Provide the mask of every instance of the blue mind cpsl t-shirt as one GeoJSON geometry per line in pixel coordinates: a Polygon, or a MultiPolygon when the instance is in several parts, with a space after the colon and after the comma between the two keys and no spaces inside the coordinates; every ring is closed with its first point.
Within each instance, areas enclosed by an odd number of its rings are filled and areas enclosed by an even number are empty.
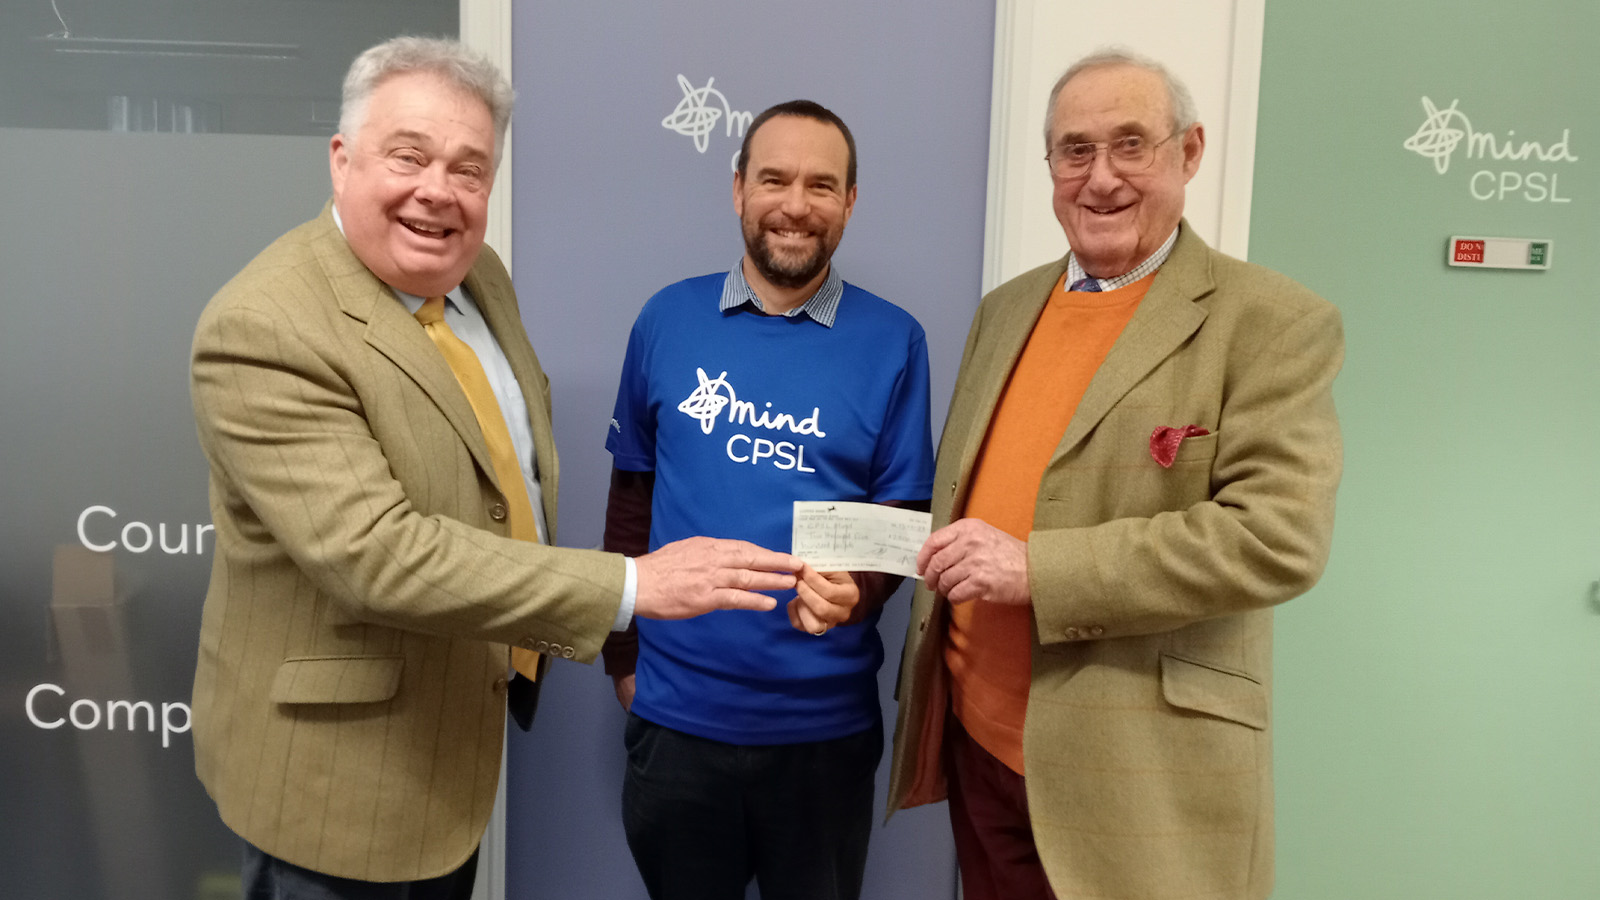
{"type": "MultiPolygon", "coordinates": [[[[619,469],[656,472],[650,532],[650,549],[693,535],[742,539],[785,553],[790,547],[793,500],[920,501],[930,498],[933,458],[930,436],[927,353],[923,329],[909,313],[846,282],[833,328],[801,316],[763,316],[748,307],[722,312],[719,304],[726,274],[684,280],[661,290],[645,304],[630,335],[607,445],[619,469]]],[[[836,627],[820,638],[792,628],[784,610],[794,591],[774,592],[779,605],[771,612],[721,611],[682,621],[637,620],[640,646],[633,711],[649,721],[707,739],[750,745],[826,740],[861,732],[879,721],[876,673],[884,657],[875,614],[859,625],[836,627]]]]}

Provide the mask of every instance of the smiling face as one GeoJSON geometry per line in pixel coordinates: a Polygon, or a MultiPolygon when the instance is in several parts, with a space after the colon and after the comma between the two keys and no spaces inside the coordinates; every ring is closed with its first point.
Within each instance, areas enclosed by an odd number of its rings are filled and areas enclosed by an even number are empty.
{"type": "Polygon", "coordinates": [[[799,116],[781,115],[767,120],[751,138],[746,172],[734,174],[733,198],[747,248],[745,274],[764,303],[769,303],[769,294],[791,292],[813,293],[820,283],[852,212],[856,194],[855,186],[846,186],[849,151],[843,135],[833,124],[799,116]]]}
{"type": "MultiPolygon", "coordinates": [[[[1105,279],[1127,273],[1158,249],[1179,223],[1183,211],[1185,186],[1197,171],[1204,147],[1203,127],[1196,123],[1184,134],[1159,146],[1148,170],[1121,174],[1112,167],[1105,152],[1099,153],[1087,173],[1066,179],[1054,178],[1053,207],[1079,263],[1090,274],[1105,279]]],[[[1062,87],[1053,110],[1051,148],[1079,142],[1103,142],[1136,133],[1152,144],[1165,140],[1172,131],[1172,106],[1164,82],[1157,73],[1135,66],[1118,64],[1086,69],[1062,87]]]]}
{"type": "Polygon", "coordinates": [[[335,135],[329,146],[334,198],[346,238],[358,258],[383,282],[401,291],[424,297],[440,295],[457,286],[476,259],[484,238],[488,198],[493,181],[494,128],[490,111],[479,98],[430,71],[414,71],[391,76],[379,84],[368,101],[366,115],[355,135],[335,135]]]}

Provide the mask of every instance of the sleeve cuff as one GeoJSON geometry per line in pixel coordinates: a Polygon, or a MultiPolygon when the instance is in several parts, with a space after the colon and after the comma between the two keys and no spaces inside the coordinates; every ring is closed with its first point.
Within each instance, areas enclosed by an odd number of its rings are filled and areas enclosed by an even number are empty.
{"type": "Polygon", "coordinates": [[[630,557],[624,557],[625,569],[625,575],[621,601],[611,631],[624,631],[632,622],[636,603],[637,585],[636,561],[630,557]]]}

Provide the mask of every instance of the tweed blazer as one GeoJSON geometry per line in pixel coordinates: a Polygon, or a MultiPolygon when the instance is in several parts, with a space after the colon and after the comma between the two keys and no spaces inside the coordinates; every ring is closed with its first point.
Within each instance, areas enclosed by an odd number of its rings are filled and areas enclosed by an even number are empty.
{"type": "MultiPolygon", "coordinates": [[[[215,533],[214,566],[203,611],[193,704],[196,770],[228,827],[266,853],[321,873],[373,881],[413,881],[457,869],[477,847],[491,811],[498,779],[506,708],[507,643],[586,662],[598,654],[619,606],[625,567],[619,556],[512,540],[488,451],[468,401],[436,347],[398,299],[355,256],[325,208],[321,216],[276,240],[216,294],[201,315],[193,345],[191,387],[200,440],[210,466],[209,494],[215,533]]],[[[509,276],[486,247],[464,281],[509,360],[530,409],[547,523],[555,534],[558,470],[551,432],[548,382],[525,335],[509,276]]]]}
{"type": "MultiPolygon", "coordinates": [[[[1041,479],[1027,551],[1035,627],[1023,745],[1029,812],[1044,868],[1057,897],[1140,900],[1265,897],[1271,892],[1273,848],[1270,713],[1272,606],[1306,592],[1320,576],[1328,555],[1343,454],[1330,387],[1343,361],[1342,325],[1336,308],[1283,276],[1212,251],[1183,223],[1175,248],[1087,389],[1041,479]],[[1184,439],[1169,469],[1154,460],[1149,442],[1156,427],[1200,425],[1210,434],[1184,439]]],[[[1023,274],[984,297],[971,328],[939,451],[933,510],[935,528],[960,518],[993,410],[1047,298],[1067,267],[1065,259],[1023,274]]],[[[889,806],[891,811],[945,797],[940,750],[948,703],[948,674],[943,661],[947,603],[919,586],[903,658],[889,806]]]]}

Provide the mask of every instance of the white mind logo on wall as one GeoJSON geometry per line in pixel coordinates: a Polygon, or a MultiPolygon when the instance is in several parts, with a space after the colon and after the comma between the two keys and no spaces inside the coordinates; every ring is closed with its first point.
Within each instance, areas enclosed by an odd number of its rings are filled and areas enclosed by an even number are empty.
{"type": "MultiPolygon", "coordinates": [[[[798,418],[788,412],[772,412],[772,402],[765,402],[765,409],[757,410],[755,402],[740,400],[725,371],[712,379],[702,367],[696,367],[698,386],[675,408],[698,421],[703,434],[710,435],[726,409],[728,422],[735,427],[744,426],[822,439],[827,436],[820,426],[820,407],[814,407],[809,416],[798,418]]],[[[804,444],[790,440],[775,440],[741,432],[731,436],[725,444],[726,457],[737,463],[759,465],[765,460],[778,469],[812,474],[816,470],[806,464],[804,444]]]]}
{"type": "MultiPolygon", "coordinates": [[[[677,74],[677,83],[683,95],[674,108],[661,122],[662,127],[692,139],[697,151],[703,154],[708,150],[710,138],[719,120],[724,123],[724,132],[727,137],[736,137],[741,141],[753,118],[752,112],[734,110],[724,94],[713,86],[715,77],[708,78],[704,87],[696,88],[683,74],[677,74]]],[[[736,147],[732,164],[736,169],[737,151],[736,147]]]]}
{"type": "MultiPolygon", "coordinates": [[[[1464,158],[1492,163],[1573,163],[1580,161],[1570,147],[1570,129],[1563,129],[1558,141],[1521,140],[1512,128],[1499,137],[1492,132],[1475,130],[1466,114],[1458,108],[1459,98],[1441,109],[1426,95],[1421,100],[1426,117],[1415,133],[1404,141],[1403,147],[1431,161],[1439,175],[1447,174],[1457,151],[1464,149],[1464,158]]],[[[1476,200],[1498,200],[1519,197],[1529,202],[1569,203],[1572,198],[1559,195],[1559,170],[1553,168],[1528,171],[1522,168],[1479,169],[1468,180],[1468,189],[1476,200]]]]}

